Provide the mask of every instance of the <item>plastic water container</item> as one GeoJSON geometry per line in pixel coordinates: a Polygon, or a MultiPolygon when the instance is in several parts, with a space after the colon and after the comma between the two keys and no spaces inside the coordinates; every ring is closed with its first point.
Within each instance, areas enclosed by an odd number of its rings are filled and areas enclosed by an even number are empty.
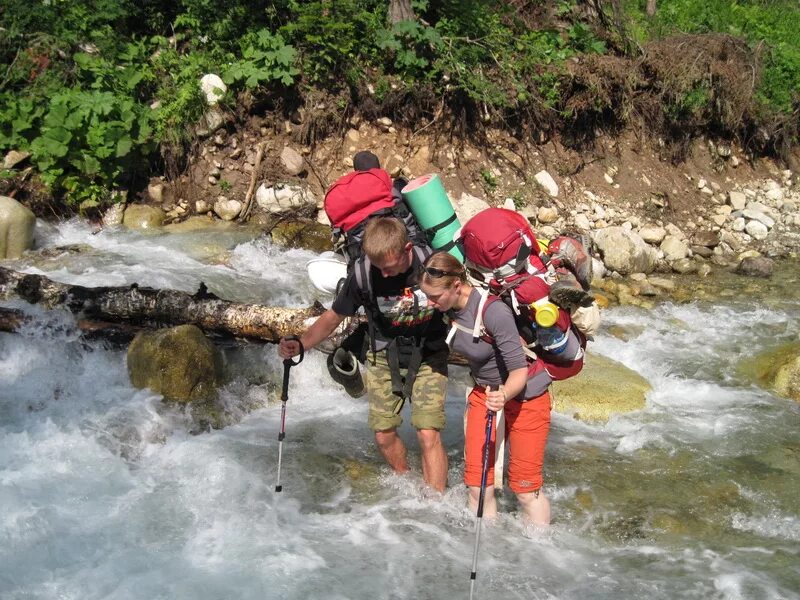
{"type": "Polygon", "coordinates": [[[567,347],[567,334],[555,326],[547,327],[538,326],[537,329],[537,343],[547,352],[553,354],[561,354],[567,347]]]}

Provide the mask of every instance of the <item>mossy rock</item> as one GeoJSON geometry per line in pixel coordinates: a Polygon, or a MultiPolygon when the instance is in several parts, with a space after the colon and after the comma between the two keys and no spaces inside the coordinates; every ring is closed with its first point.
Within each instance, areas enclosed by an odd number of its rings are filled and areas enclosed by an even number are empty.
{"type": "Polygon", "coordinates": [[[331,239],[331,228],[315,221],[298,221],[283,221],[275,225],[271,231],[272,239],[275,244],[286,247],[295,248],[303,248],[318,252],[333,250],[331,239]]]}
{"type": "Polygon", "coordinates": [[[128,228],[133,229],[151,229],[160,228],[165,219],[165,213],[162,208],[144,205],[133,204],[128,206],[125,210],[123,218],[123,225],[128,228]]]}
{"type": "Polygon", "coordinates": [[[748,358],[739,365],[739,372],[747,378],[783,397],[800,401],[800,340],[787,343],[766,351],[752,358],[748,358]]]}
{"type": "Polygon", "coordinates": [[[557,412],[571,414],[578,419],[590,422],[606,422],[611,416],[644,409],[646,401],[646,395],[651,389],[650,384],[640,375],[616,361],[600,355],[588,353],[584,367],[580,374],[567,380],[552,383],[553,407],[557,412]]]}
{"type": "Polygon", "coordinates": [[[166,225],[162,228],[166,231],[175,233],[180,232],[193,232],[206,230],[223,231],[231,230],[237,227],[235,223],[218,219],[204,215],[194,215],[184,220],[166,225]]]}
{"type": "Polygon", "coordinates": [[[148,388],[163,395],[166,400],[184,403],[210,400],[216,398],[217,388],[221,380],[221,357],[212,342],[207,339],[199,328],[193,325],[183,325],[177,327],[150,332],[139,333],[130,344],[127,355],[127,364],[131,382],[138,388],[148,388]]]}

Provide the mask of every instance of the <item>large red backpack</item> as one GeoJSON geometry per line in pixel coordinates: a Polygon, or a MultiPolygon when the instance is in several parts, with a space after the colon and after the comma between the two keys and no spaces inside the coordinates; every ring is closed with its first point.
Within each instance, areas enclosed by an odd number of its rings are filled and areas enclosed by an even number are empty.
{"type": "Polygon", "coordinates": [[[362,251],[363,236],[366,224],[369,219],[381,216],[398,218],[404,223],[409,239],[412,243],[414,260],[420,266],[431,252],[425,232],[419,226],[399,191],[408,183],[400,179],[393,183],[388,173],[379,167],[363,171],[355,171],[342,176],[329,188],[324,200],[324,209],[333,227],[334,247],[342,252],[347,260],[348,274],[352,273],[366,311],[370,346],[375,353],[375,310],[369,258],[362,251]]]}
{"type": "Polygon", "coordinates": [[[405,224],[409,237],[414,245],[427,244],[426,236],[417,223],[399,191],[406,181],[398,180],[401,185],[393,185],[390,175],[383,169],[375,168],[365,171],[354,171],[339,178],[329,189],[324,200],[324,209],[332,225],[335,245],[342,250],[350,265],[362,255],[361,247],[363,239],[364,228],[368,219],[378,216],[390,216],[398,218],[405,224]]]}
{"type": "MultiPolygon", "coordinates": [[[[541,253],[537,239],[526,218],[517,212],[501,208],[489,208],[475,215],[463,226],[460,237],[465,257],[465,264],[471,277],[471,281],[491,294],[499,297],[511,307],[516,319],[519,332],[532,351],[543,360],[553,379],[564,379],[579,373],[583,364],[583,354],[566,360],[537,346],[535,316],[536,304],[548,302],[550,286],[553,281],[547,267],[547,257],[541,253]]],[[[555,325],[561,332],[568,332],[572,326],[570,314],[560,307],[555,325]]],[[[584,347],[586,337],[577,332],[584,347]]]]}

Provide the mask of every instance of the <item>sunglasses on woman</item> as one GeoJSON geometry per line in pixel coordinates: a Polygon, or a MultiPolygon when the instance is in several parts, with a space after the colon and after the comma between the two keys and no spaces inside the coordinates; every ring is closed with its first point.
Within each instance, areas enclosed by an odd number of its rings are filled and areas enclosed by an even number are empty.
{"type": "Polygon", "coordinates": [[[431,277],[436,279],[448,276],[456,277],[460,277],[463,273],[443,270],[435,267],[428,266],[424,266],[423,268],[426,274],[427,274],[431,277]]]}

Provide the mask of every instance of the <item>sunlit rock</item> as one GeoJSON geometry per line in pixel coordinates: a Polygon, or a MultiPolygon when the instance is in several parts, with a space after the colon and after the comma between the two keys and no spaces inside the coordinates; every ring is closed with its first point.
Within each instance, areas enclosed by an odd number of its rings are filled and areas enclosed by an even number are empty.
{"type": "Polygon", "coordinates": [[[215,74],[206,74],[201,78],[200,85],[207,102],[211,106],[216,105],[222,98],[227,91],[227,87],[220,77],[215,74]]]}
{"type": "Polygon", "coordinates": [[[161,208],[146,205],[132,204],[125,209],[122,223],[126,227],[132,229],[146,229],[157,228],[161,226],[165,218],[165,213],[161,208]]]}
{"type": "Polygon", "coordinates": [[[24,151],[10,150],[5,156],[3,160],[3,170],[10,170],[14,168],[19,164],[26,160],[31,156],[31,152],[24,151]]]}
{"type": "Polygon", "coordinates": [[[663,240],[660,245],[661,250],[663,251],[665,260],[670,261],[675,261],[687,257],[689,254],[689,248],[686,243],[674,236],[668,235],[663,240]]]}
{"type": "Polygon", "coordinates": [[[20,257],[24,251],[30,249],[33,245],[36,218],[32,211],[14,199],[6,196],[0,196],[0,259],[20,257]]]}
{"type": "Polygon", "coordinates": [[[553,223],[558,220],[558,213],[555,208],[542,206],[538,209],[537,214],[537,218],[540,223],[553,223]]]}
{"type": "Polygon", "coordinates": [[[317,199],[311,191],[299,186],[294,186],[278,184],[269,188],[263,184],[257,189],[255,197],[257,205],[263,210],[275,214],[281,213],[304,214],[310,214],[317,209],[317,199]]]}
{"type": "Polygon", "coordinates": [[[759,385],[773,391],[779,395],[800,402],[800,341],[788,343],[766,351],[754,357],[747,357],[740,367],[740,371],[747,376],[755,379],[759,385]]]}
{"type": "Polygon", "coordinates": [[[454,210],[456,213],[460,222],[464,224],[476,214],[489,207],[489,204],[484,200],[466,193],[462,193],[461,197],[453,202],[454,210]]]}
{"type": "Polygon", "coordinates": [[[547,171],[543,170],[535,174],[534,179],[551,197],[557,197],[559,193],[559,188],[552,176],[547,171]]]}
{"type": "Polygon", "coordinates": [[[106,210],[102,218],[103,225],[106,227],[112,227],[122,225],[124,217],[125,205],[124,203],[119,203],[113,205],[106,210]]]}
{"type": "Polygon", "coordinates": [[[589,352],[583,369],[580,374],[567,380],[553,383],[553,407],[556,411],[573,415],[577,419],[592,422],[606,422],[611,416],[643,409],[645,405],[646,395],[651,389],[650,384],[640,375],[615,360],[589,352]]]}
{"type": "Polygon", "coordinates": [[[239,200],[229,199],[221,195],[215,202],[213,208],[214,213],[218,215],[222,219],[226,221],[231,221],[239,215],[242,209],[243,205],[239,200]]]}
{"type": "Polygon", "coordinates": [[[601,254],[606,267],[624,275],[636,272],[651,273],[655,267],[657,259],[657,251],[647,244],[640,236],[621,227],[608,227],[597,231],[593,235],[593,240],[601,254]]]}
{"type": "Polygon", "coordinates": [[[286,247],[301,247],[320,252],[333,249],[331,239],[330,227],[315,221],[287,221],[278,222],[271,231],[272,240],[275,244],[286,247]]]}
{"type": "Polygon", "coordinates": [[[290,175],[295,176],[304,172],[306,168],[304,158],[299,153],[289,146],[285,146],[281,153],[280,158],[285,170],[290,175]]]}

